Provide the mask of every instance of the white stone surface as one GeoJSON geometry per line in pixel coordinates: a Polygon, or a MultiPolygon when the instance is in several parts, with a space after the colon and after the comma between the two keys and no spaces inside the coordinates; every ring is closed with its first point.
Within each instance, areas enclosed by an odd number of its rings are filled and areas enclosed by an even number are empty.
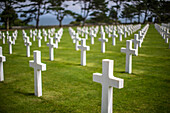
{"type": "Polygon", "coordinates": [[[30,38],[32,38],[32,33],[33,33],[31,28],[30,31],[30,38]]]}
{"type": "Polygon", "coordinates": [[[5,33],[2,33],[3,43],[4,45],[5,43],[5,33]]]}
{"type": "Polygon", "coordinates": [[[6,60],[6,58],[7,57],[3,56],[2,51],[2,47],[0,45],[0,82],[4,81],[4,75],[3,62],[7,61],[6,60]]]}
{"type": "Polygon", "coordinates": [[[101,52],[104,53],[105,53],[105,42],[108,42],[108,39],[105,38],[105,33],[104,31],[101,35],[101,38],[99,38],[99,41],[101,41],[101,52]]]}
{"type": "Polygon", "coordinates": [[[139,47],[142,47],[143,37],[142,32],[140,30],[138,33],[138,38],[141,42],[139,45],[139,47]]]}
{"type": "Polygon", "coordinates": [[[0,39],[2,39],[2,32],[0,30],[0,39]]]}
{"type": "Polygon", "coordinates": [[[119,33],[119,41],[122,41],[122,36],[123,32],[121,28],[118,33],[119,33]]]}
{"type": "Polygon", "coordinates": [[[81,39],[81,45],[78,46],[79,49],[81,49],[81,65],[84,66],[86,65],[86,51],[89,51],[90,49],[90,47],[88,46],[86,46],[86,39],[81,39]]]}
{"type": "Polygon", "coordinates": [[[89,35],[91,38],[91,44],[94,44],[94,36],[95,38],[94,31],[92,30],[90,30],[90,34],[89,35]]]}
{"type": "Polygon", "coordinates": [[[9,33],[10,32],[6,31],[6,36],[8,40],[9,33]]]}
{"type": "Polygon", "coordinates": [[[93,81],[99,83],[101,83],[102,87],[102,98],[101,113],[112,113],[113,97],[113,87],[118,88],[119,88],[119,89],[124,87],[124,80],[113,76],[113,62],[115,61],[107,59],[103,59],[102,62],[102,74],[100,73],[93,73],[93,81]]]}
{"type": "Polygon", "coordinates": [[[124,28],[124,38],[128,37],[127,36],[127,30],[125,26],[124,28]]]}
{"type": "Polygon", "coordinates": [[[88,39],[88,33],[89,35],[88,30],[88,28],[86,28],[84,34],[85,32],[85,39],[88,39]]]}
{"type": "Polygon", "coordinates": [[[39,33],[37,37],[38,41],[38,47],[41,47],[41,41],[42,37],[40,33],[39,33]]]}
{"type": "Polygon", "coordinates": [[[26,48],[27,53],[27,57],[30,57],[30,47],[32,44],[29,39],[29,37],[26,38],[25,46],[27,46],[27,50],[26,48]]]}
{"type": "Polygon", "coordinates": [[[55,47],[58,48],[58,42],[60,42],[60,36],[59,38],[58,33],[55,33],[55,38],[54,36],[55,43],[55,47]]]}
{"type": "Polygon", "coordinates": [[[73,39],[75,43],[75,48],[77,52],[79,50],[78,45],[79,47],[79,41],[82,39],[79,38],[79,34],[77,32],[75,38],[73,38],[73,39]]]}
{"type": "Polygon", "coordinates": [[[11,36],[8,36],[8,41],[7,42],[9,45],[9,54],[12,54],[12,47],[13,41],[11,40],[11,36]]]}
{"type": "Polygon", "coordinates": [[[47,32],[45,31],[43,33],[45,43],[47,40],[47,32]]]}
{"type": "Polygon", "coordinates": [[[112,45],[115,46],[116,44],[116,37],[118,37],[118,35],[117,35],[115,30],[114,29],[112,36],[111,34],[112,38],[112,45]]]}
{"type": "Polygon", "coordinates": [[[13,44],[15,45],[15,41],[17,37],[15,34],[16,33],[12,33],[13,44]]]}
{"type": "Polygon", "coordinates": [[[36,31],[33,31],[33,41],[35,41],[36,33],[36,31]]]}
{"type": "Polygon", "coordinates": [[[132,41],[134,44],[134,49],[136,49],[138,54],[138,48],[138,47],[141,42],[142,41],[138,39],[138,34],[134,34],[134,39],[132,39],[132,41]]]}
{"type": "Polygon", "coordinates": [[[47,45],[49,48],[49,55],[50,61],[53,61],[54,59],[54,52],[55,44],[53,42],[53,38],[49,38],[49,43],[47,43],[47,45]]]}
{"type": "Polygon", "coordinates": [[[121,52],[126,53],[126,67],[125,72],[129,73],[130,75],[132,71],[132,54],[137,56],[138,54],[136,49],[132,49],[132,41],[130,40],[126,40],[126,48],[121,48],[121,52]]]}
{"type": "Polygon", "coordinates": [[[42,63],[41,62],[41,52],[36,50],[34,52],[34,61],[32,60],[33,61],[29,61],[29,63],[30,67],[34,68],[34,84],[35,96],[39,96],[38,97],[42,96],[42,84],[41,71],[45,71],[46,69],[46,64],[42,63]]]}

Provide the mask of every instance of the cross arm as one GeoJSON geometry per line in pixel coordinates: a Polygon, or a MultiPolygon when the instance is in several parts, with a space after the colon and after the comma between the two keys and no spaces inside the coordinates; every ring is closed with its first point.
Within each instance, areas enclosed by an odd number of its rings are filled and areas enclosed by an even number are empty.
{"type": "Polygon", "coordinates": [[[137,56],[138,55],[138,51],[136,49],[132,49],[131,48],[130,53],[137,56]]]}
{"type": "Polygon", "coordinates": [[[6,61],[6,57],[4,56],[0,56],[0,62],[5,62],[6,61]]]}
{"type": "Polygon", "coordinates": [[[54,46],[56,45],[47,43],[47,46],[53,48],[51,47],[56,47],[54,46]]]}
{"type": "Polygon", "coordinates": [[[86,46],[86,50],[89,51],[90,50],[90,46],[86,46]]]}
{"type": "Polygon", "coordinates": [[[40,70],[45,71],[46,69],[46,64],[42,63],[39,63],[38,66],[40,70]]]}
{"type": "Polygon", "coordinates": [[[126,48],[122,47],[121,50],[121,52],[126,53],[126,48]]]}
{"type": "Polygon", "coordinates": [[[114,77],[110,77],[109,84],[110,86],[121,89],[122,88],[124,87],[124,79],[122,79],[112,76],[114,77]]]}
{"type": "Polygon", "coordinates": [[[33,68],[34,68],[34,61],[32,60],[30,61],[29,62],[29,66],[33,68]]]}
{"type": "Polygon", "coordinates": [[[102,79],[102,74],[100,73],[93,73],[93,81],[96,82],[101,83],[102,79]]]}
{"type": "Polygon", "coordinates": [[[37,64],[32,60],[30,61],[29,62],[30,67],[31,67],[35,68],[36,66],[36,69],[44,71],[46,70],[46,64],[42,63],[39,63],[37,64]]]}

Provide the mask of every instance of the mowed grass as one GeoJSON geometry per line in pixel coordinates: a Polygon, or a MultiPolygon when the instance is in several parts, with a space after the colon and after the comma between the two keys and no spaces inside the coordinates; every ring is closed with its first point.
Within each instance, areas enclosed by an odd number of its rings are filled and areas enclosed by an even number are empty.
{"type": "Polygon", "coordinates": [[[59,44],[59,48],[54,50],[54,61],[49,61],[49,48],[43,38],[41,47],[39,49],[37,39],[31,47],[31,57],[26,57],[26,48],[22,37],[22,33],[20,30],[16,41],[16,45],[13,45],[13,55],[8,55],[8,44],[3,45],[1,38],[0,44],[3,48],[3,54],[7,60],[4,64],[5,81],[0,83],[0,113],[10,113],[14,112],[18,113],[29,112],[45,112],[68,113],[101,113],[101,95],[102,89],[101,84],[93,82],[92,77],[93,73],[97,72],[102,73],[102,59],[109,59],[114,60],[114,76],[124,79],[124,89],[119,89],[113,88],[113,109],[114,113],[169,113],[170,111],[170,50],[165,42],[156,30],[151,24],[141,48],[139,48],[139,56],[133,56],[133,73],[129,74],[125,73],[125,54],[120,52],[121,47],[126,47],[126,40],[132,39],[134,35],[128,37],[121,42],[117,38],[116,42],[116,46],[112,46],[112,40],[110,37],[108,43],[106,43],[106,53],[101,53],[101,44],[98,40],[100,33],[95,40],[94,45],[90,45],[90,37],[87,41],[87,45],[90,46],[90,51],[87,52],[87,66],[80,66],[80,51],[76,51],[69,34],[68,28],[64,28],[64,33],[59,44]],[[43,96],[39,98],[34,95],[34,72],[33,68],[29,67],[29,60],[33,60],[33,50],[41,50],[41,61],[46,64],[47,70],[42,73],[43,96]]]}

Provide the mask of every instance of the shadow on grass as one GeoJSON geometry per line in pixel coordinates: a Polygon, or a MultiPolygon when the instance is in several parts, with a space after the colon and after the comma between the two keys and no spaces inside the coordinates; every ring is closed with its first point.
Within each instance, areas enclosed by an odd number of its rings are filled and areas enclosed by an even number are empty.
{"type": "Polygon", "coordinates": [[[30,93],[18,91],[15,91],[15,93],[21,94],[27,96],[34,96],[34,93],[30,93]]]}
{"type": "Polygon", "coordinates": [[[137,74],[133,73],[130,74],[124,71],[113,71],[116,73],[120,73],[129,75],[133,75],[137,76],[137,74]]]}

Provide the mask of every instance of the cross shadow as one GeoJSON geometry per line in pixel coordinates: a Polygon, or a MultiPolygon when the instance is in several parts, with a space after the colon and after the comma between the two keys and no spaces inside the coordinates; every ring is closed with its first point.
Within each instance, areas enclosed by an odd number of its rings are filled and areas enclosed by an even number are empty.
{"type": "Polygon", "coordinates": [[[124,71],[115,71],[113,72],[120,73],[127,73],[124,71]]]}
{"type": "MultiPolygon", "coordinates": [[[[128,74],[130,74],[124,71],[115,71],[113,72],[118,73],[128,74]]],[[[136,75],[138,74],[132,73],[129,75],[136,75]]]]}
{"type": "Polygon", "coordinates": [[[15,93],[21,94],[27,96],[34,96],[34,93],[28,93],[19,91],[15,91],[15,93]]]}

